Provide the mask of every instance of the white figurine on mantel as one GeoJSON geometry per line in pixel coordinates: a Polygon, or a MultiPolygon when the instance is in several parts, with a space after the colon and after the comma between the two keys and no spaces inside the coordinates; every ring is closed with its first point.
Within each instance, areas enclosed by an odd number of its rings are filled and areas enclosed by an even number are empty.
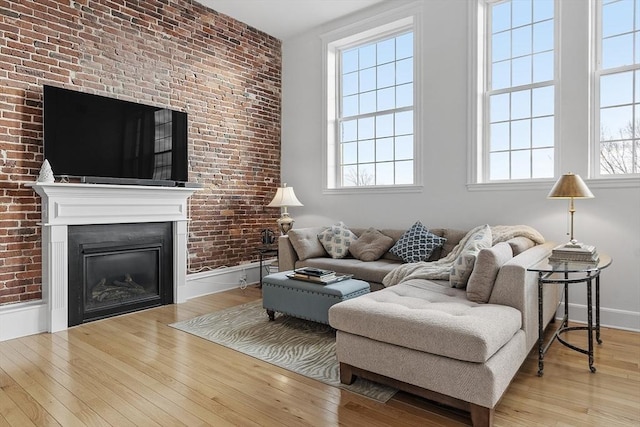
{"type": "Polygon", "coordinates": [[[47,183],[51,183],[55,182],[54,174],[51,167],[49,162],[45,159],[41,167],[37,181],[38,182],[47,183]]]}

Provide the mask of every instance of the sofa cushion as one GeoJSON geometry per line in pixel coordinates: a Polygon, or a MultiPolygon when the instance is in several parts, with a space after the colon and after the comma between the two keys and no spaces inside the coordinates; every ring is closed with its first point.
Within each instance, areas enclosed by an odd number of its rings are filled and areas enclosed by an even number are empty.
{"type": "Polygon", "coordinates": [[[469,278],[473,269],[477,255],[481,249],[491,247],[492,243],[492,235],[490,225],[485,225],[474,228],[471,233],[460,253],[454,261],[450,275],[450,286],[462,289],[466,287],[469,278]]]}
{"type": "Polygon", "coordinates": [[[501,242],[490,248],[485,248],[480,250],[477,256],[473,270],[469,278],[466,289],[468,300],[479,303],[486,303],[489,301],[495,280],[501,266],[513,257],[513,252],[510,244],[506,242],[501,242]]]}
{"type": "Polygon", "coordinates": [[[425,261],[430,257],[432,252],[443,245],[446,239],[431,233],[419,220],[410,227],[393,246],[389,251],[393,254],[399,256],[404,262],[416,262],[425,261]]]}
{"type": "Polygon", "coordinates": [[[355,242],[352,242],[349,248],[349,252],[357,259],[368,262],[377,260],[393,246],[394,240],[390,237],[385,235],[375,228],[369,228],[368,230],[361,234],[355,242]]]}
{"type": "Polygon", "coordinates": [[[309,228],[295,229],[290,230],[287,235],[291,244],[296,252],[299,260],[304,260],[309,258],[326,256],[327,254],[324,248],[317,237],[319,233],[323,232],[328,227],[307,227],[309,228]]]}
{"type": "Polygon", "coordinates": [[[525,251],[536,245],[534,241],[526,237],[520,236],[519,237],[515,237],[508,240],[507,242],[511,247],[514,257],[525,251]]]}
{"type": "Polygon", "coordinates": [[[318,238],[327,253],[333,258],[345,258],[349,253],[349,248],[352,242],[356,241],[358,237],[352,232],[348,228],[343,222],[340,222],[331,226],[322,232],[318,234],[318,238]]]}
{"type": "Polygon", "coordinates": [[[490,304],[480,304],[466,300],[466,291],[448,287],[446,282],[437,282],[418,279],[413,279],[398,285],[342,302],[332,307],[329,312],[329,322],[332,327],[338,330],[403,347],[464,361],[484,363],[511,339],[521,328],[521,313],[513,307],[490,304]]]}

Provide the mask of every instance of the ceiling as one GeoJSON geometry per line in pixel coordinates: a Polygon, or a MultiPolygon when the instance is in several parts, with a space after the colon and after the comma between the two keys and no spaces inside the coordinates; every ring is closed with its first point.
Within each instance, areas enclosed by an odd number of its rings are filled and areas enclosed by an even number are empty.
{"type": "Polygon", "coordinates": [[[333,20],[350,14],[386,0],[195,0],[207,7],[234,18],[281,40],[286,39],[333,20]]]}

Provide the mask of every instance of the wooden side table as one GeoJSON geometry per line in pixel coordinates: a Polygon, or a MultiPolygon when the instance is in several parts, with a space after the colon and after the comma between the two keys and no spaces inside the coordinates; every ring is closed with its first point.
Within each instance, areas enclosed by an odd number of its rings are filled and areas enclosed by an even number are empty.
{"type": "Polygon", "coordinates": [[[263,276],[263,270],[264,266],[263,263],[265,258],[270,257],[276,257],[277,259],[278,253],[278,244],[273,244],[271,245],[259,245],[256,249],[259,255],[259,288],[262,288],[263,276]]]}
{"type": "Polygon", "coordinates": [[[529,268],[527,271],[538,272],[538,376],[542,376],[544,367],[544,356],[551,345],[556,339],[562,344],[571,349],[587,355],[591,372],[595,373],[596,369],[593,365],[593,333],[595,329],[597,343],[602,344],[600,337],[600,272],[611,264],[612,260],[610,256],[600,253],[598,262],[588,263],[584,262],[556,261],[551,262],[547,259],[529,268]],[[549,342],[545,346],[544,341],[543,312],[543,287],[548,284],[564,284],[564,315],[562,321],[549,342]],[[583,283],[587,288],[587,326],[568,327],[569,285],[583,283]],[[586,330],[588,334],[588,348],[584,349],[569,343],[562,338],[560,334],[576,330],[586,330]],[[595,278],[595,328],[593,321],[593,312],[592,289],[595,278]]]}

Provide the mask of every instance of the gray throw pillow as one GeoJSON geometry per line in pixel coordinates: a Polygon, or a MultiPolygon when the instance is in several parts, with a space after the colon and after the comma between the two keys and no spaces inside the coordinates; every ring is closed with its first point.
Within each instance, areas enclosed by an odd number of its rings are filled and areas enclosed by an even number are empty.
{"type": "Polygon", "coordinates": [[[432,233],[418,220],[410,229],[405,232],[402,236],[393,246],[389,251],[393,254],[399,257],[405,262],[418,262],[427,260],[435,249],[442,246],[446,242],[445,238],[436,235],[432,233]]]}
{"type": "Polygon", "coordinates": [[[318,239],[318,234],[324,231],[328,227],[308,227],[310,228],[294,229],[290,230],[287,234],[290,241],[300,260],[305,260],[310,258],[323,257],[327,255],[327,254],[323,246],[318,239]]]}
{"type": "Polygon", "coordinates": [[[378,259],[390,249],[394,243],[394,240],[390,237],[385,235],[375,228],[370,228],[362,233],[356,241],[352,242],[349,248],[349,252],[356,258],[362,261],[374,261],[378,259]]]}
{"type": "Polygon", "coordinates": [[[317,237],[327,253],[333,258],[345,258],[349,253],[349,248],[352,242],[357,241],[357,236],[347,228],[347,226],[342,222],[340,222],[331,226],[323,232],[318,234],[317,237]]]}
{"type": "Polygon", "coordinates": [[[469,278],[473,270],[476,258],[481,249],[491,247],[492,243],[492,233],[489,225],[485,225],[476,228],[470,232],[471,234],[467,240],[458,257],[454,260],[450,275],[450,286],[462,289],[466,287],[469,278]]]}
{"type": "Polygon", "coordinates": [[[479,303],[486,303],[489,301],[495,280],[501,267],[514,256],[511,245],[506,242],[501,242],[490,248],[485,248],[480,250],[477,256],[473,270],[468,281],[466,290],[468,300],[479,303]]]}

